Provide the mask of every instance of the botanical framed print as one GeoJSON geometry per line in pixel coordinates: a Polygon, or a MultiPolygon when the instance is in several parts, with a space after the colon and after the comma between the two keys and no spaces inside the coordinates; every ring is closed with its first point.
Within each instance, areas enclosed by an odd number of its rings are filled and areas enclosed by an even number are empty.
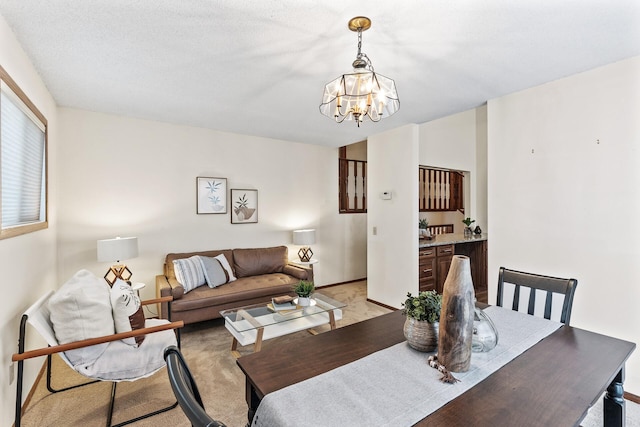
{"type": "Polygon", "coordinates": [[[227,178],[197,177],[196,183],[197,191],[197,214],[227,214],[227,178]]]}
{"type": "Polygon", "coordinates": [[[250,223],[258,223],[258,190],[244,189],[231,189],[231,199],[232,203],[231,216],[231,224],[250,223]]]}

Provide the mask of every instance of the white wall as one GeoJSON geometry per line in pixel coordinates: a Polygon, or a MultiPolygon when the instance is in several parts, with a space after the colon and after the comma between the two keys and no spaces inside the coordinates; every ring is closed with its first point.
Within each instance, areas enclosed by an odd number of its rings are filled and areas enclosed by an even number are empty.
{"type": "MultiPolygon", "coordinates": [[[[424,123],[419,126],[419,161],[421,165],[466,171],[465,178],[465,216],[476,220],[474,226],[479,225],[484,232],[488,232],[485,198],[486,190],[486,179],[484,175],[486,171],[486,107],[485,106],[424,123]]],[[[457,219],[459,215],[453,214],[446,218],[442,218],[448,223],[454,222],[455,232],[462,232],[464,225],[457,219]]]]}
{"type": "MultiPolygon", "coordinates": [[[[17,349],[20,318],[25,309],[35,301],[34,296],[43,294],[48,290],[54,288],[56,275],[56,183],[53,177],[57,168],[58,127],[55,104],[47,89],[2,16],[0,16],[0,64],[48,120],[48,165],[49,171],[48,210],[49,228],[39,231],[7,239],[0,240],[0,270],[2,274],[0,285],[3,295],[0,304],[0,425],[11,425],[14,417],[16,381],[9,385],[10,360],[12,355],[17,349]]],[[[25,397],[39,370],[43,358],[25,364],[25,397]]],[[[28,339],[27,345],[34,347],[45,345],[44,341],[37,339],[28,339]]]]}
{"type": "MultiPolygon", "coordinates": [[[[497,278],[499,266],[563,277],[576,277],[578,281],[571,322],[573,326],[640,343],[640,247],[636,241],[637,220],[640,214],[640,56],[494,100],[488,102],[488,209],[491,234],[489,248],[489,277],[497,278]]],[[[625,390],[640,395],[640,353],[637,349],[627,363],[625,390]]],[[[489,301],[495,301],[496,280],[489,280],[489,301]]]]}
{"type": "Polygon", "coordinates": [[[400,308],[408,290],[416,294],[418,290],[418,164],[418,125],[407,125],[402,127],[368,138],[368,172],[369,176],[367,192],[368,206],[367,248],[368,268],[368,298],[393,307],[400,308]],[[381,200],[380,193],[384,191],[392,192],[392,200],[381,200]],[[373,235],[373,227],[377,228],[377,234],[373,235]]]}
{"type": "Polygon", "coordinates": [[[59,185],[59,281],[64,281],[80,268],[87,268],[102,276],[110,264],[96,262],[96,240],[118,236],[138,236],[140,257],[126,261],[134,275],[132,279],[148,284],[141,294],[147,298],[155,296],[155,276],[161,273],[166,253],[229,248],[289,245],[292,259],[299,248],[292,245],[291,229],[315,227],[317,243],[311,247],[319,263],[314,266],[316,284],[323,285],[366,277],[366,260],[356,249],[363,246],[365,223],[363,216],[338,215],[337,178],[337,149],[240,135],[64,108],[60,110],[61,137],[59,185]],[[230,224],[230,214],[196,215],[195,183],[198,176],[227,178],[227,188],[258,189],[258,224],[230,224]]]}

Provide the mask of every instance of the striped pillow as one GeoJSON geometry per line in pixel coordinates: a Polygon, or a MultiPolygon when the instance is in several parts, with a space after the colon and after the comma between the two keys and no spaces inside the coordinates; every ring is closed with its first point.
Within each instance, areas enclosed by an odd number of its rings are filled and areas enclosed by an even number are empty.
{"type": "Polygon", "coordinates": [[[190,291],[200,286],[205,284],[205,278],[203,269],[198,257],[197,255],[189,258],[179,259],[173,261],[176,278],[179,283],[183,286],[185,294],[190,291]]]}

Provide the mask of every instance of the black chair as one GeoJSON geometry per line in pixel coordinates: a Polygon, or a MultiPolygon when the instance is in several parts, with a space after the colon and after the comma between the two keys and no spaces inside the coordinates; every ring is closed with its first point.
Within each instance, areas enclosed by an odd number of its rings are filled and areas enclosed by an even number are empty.
{"type": "Polygon", "coordinates": [[[198,427],[226,427],[226,425],[213,419],[205,411],[199,391],[191,373],[179,349],[175,346],[171,346],[165,349],[164,358],[165,358],[169,380],[175,396],[182,410],[189,419],[193,426],[198,427]]]}
{"type": "Polygon", "coordinates": [[[530,288],[527,313],[534,316],[536,290],[546,291],[546,296],[544,310],[544,318],[551,319],[551,314],[553,293],[564,295],[564,299],[559,322],[569,325],[574,296],[577,285],[577,279],[565,279],[511,270],[500,267],[499,274],[497,296],[497,306],[503,306],[504,284],[509,283],[515,285],[514,294],[512,304],[512,309],[518,312],[521,287],[525,287],[530,288]]]}

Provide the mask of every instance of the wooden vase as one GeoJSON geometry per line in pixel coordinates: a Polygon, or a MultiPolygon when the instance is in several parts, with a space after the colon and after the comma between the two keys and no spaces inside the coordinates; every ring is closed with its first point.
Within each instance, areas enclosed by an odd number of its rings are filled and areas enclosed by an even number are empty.
{"type": "Polygon", "coordinates": [[[443,289],[443,297],[439,329],[438,352],[438,361],[452,372],[465,372],[469,370],[471,361],[474,318],[474,291],[470,268],[470,259],[466,256],[454,255],[443,289]]]}

